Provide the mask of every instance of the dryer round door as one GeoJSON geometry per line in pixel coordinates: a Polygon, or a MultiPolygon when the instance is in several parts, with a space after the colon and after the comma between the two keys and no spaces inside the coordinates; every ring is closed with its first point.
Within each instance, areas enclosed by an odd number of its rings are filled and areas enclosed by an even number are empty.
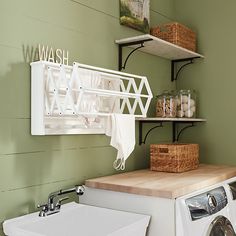
{"type": "Polygon", "coordinates": [[[235,232],[231,223],[226,217],[222,216],[219,216],[215,218],[211,223],[206,236],[236,236],[235,232]]]}

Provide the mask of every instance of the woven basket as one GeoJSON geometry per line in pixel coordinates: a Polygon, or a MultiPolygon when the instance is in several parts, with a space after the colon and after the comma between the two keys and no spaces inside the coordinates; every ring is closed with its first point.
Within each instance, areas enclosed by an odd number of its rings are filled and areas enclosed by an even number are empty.
{"type": "Polygon", "coordinates": [[[197,169],[199,164],[199,145],[197,144],[151,144],[150,149],[150,169],[154,171],[173,172],[177,173],[197,169]]]}
{"type": "Polygon", "coordinates": [[[152,35],[159,38],[187,49],[196,52],[196,34],[192,30],[185,26],[179,23],[175,22],[171,23],[169,23],[151,28],[151,35],[152,35]]]}

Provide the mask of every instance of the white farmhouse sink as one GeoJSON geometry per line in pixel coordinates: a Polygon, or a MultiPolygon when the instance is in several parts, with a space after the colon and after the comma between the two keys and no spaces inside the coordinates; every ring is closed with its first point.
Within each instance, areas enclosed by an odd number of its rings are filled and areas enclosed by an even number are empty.
{"type": "Polygon", "coordinates": [[[80,204],[74,202],[63,205],[60,212],[46,217],[39,217],[38,212],[9,220],[6,220],[3,224],[4,233],[9,236],[142,236],[146,235],[146,229],[150,220],[150,216],[143,215],[113,210],[80,204]]]}

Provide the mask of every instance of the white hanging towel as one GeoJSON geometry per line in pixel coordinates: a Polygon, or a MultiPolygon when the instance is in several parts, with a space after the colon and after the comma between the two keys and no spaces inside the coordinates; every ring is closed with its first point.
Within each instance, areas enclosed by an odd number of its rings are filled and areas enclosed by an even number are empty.
{"type": "Polygon", "coordinates": [[[116,170],[124,170],[125,168],[125,163],[127,159],[133,151],[135,146],[135,119],[134,115],[120,114],[110,114],[112,115],[107,118],[107,121],[105,133],[107,136],[111,136],[111,138],[110,145],[117,149],[117,157],[113,165],[116,170]]]}

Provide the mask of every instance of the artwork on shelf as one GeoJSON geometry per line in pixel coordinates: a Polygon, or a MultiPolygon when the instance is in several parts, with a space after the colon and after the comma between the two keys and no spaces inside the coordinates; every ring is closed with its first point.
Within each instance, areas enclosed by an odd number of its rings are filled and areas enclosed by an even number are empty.
{"type": "Polygon", "coordinates": [[[150,5],[150,0],[120,0],[120,24],[136,29],[145,33],[149,33],[150,15],[149,11],[150,5]]]}

